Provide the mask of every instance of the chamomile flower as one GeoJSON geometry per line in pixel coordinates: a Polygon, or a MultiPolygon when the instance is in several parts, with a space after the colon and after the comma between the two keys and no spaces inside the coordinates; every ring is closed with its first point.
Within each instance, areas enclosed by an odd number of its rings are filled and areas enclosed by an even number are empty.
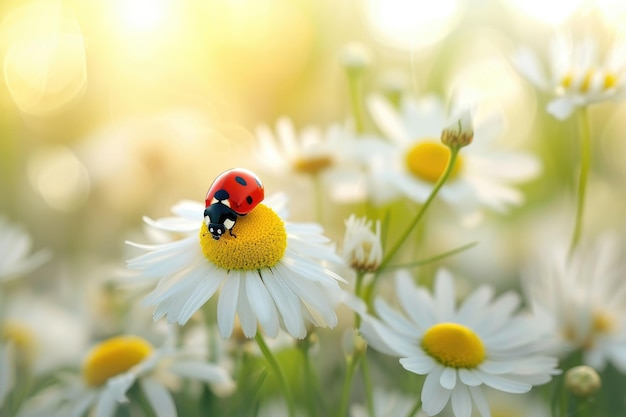
{"type": "Polygon", "coordinates": [[[620,246],[615,236],[604,235],[594,242],[586,242],[578,247],[570,257],[565,246],[556,245],[551,252],[546,253],[531,267],[525,272],[524,281],[527,297],[535,313],[554,325],[553,333],[558,352],[563,356],[577,349],[582,350],[584,363],[602,371],[609,361],[622,372],[626,373],[626,308],[624,301],[626,294],[626,286],[623,281],[624,267],[620,265],[620,246]]]}
{"type": "Polygon", "coordinates": [[[620,99],[626,94],[624,79],[626,75],[626,44],[617,41],[605,54],[601,53],[596,39],[590,37],[574,41],[561,34],[553,37],[550,44],[548,62],[546,72],[540,58],[528,47],[520,48],[514,56],[513,61],[519,72],[537,87],[553,96],[547,107],[547,111],[557,119],[562,120],[567,119],[576,108],[599,102],[620,99]]]}
{"type": "Polygon", "coordinates": [[[2,255],[0,258],[0,282],[10,280],[14,278],[28,273],[41,265],[50,258],[50,253],[45,250],[41,250],[31,255],[32,239],[28,233],[20,226],[12,224],[4,217],[0,215],[0,252],[2,255]]]}
{"type": "Polygon", "coordinates": [[[473,119],[469,111],[464,111],[460,116],[449,119],[442,102],[431,95],[418,101],[411,98],[404,98],[398,111],[381,96],[373,96],[367,101],[373,118],[389,142],[385,143],[369,142],[370,150],[366,150],[371,156],[372,175],[387,183],[387,188],[395,188],[413,201],[421,203],[427,199],[437,181],[443,173],[451,153],[450,148],[441,141],[442,137],[452,144],[461,140],[464,145],[472,144],[463,148],[447,181],[439,193],[440,198],[465,213],[476,213],[482,206],[503,213],[509,206],[520,205],[523,201],[523,194],[512,185],[530,180],[539,174],[540,166],[538,160],[532,155],[518,151],[498,149],[493,144],[499,133],[501,125],[498,118],[491,118],[480,122],[473,119]],[[452,131],[458,133],[457,137],[449,137],[452,131]]]}
{"type": "Polygon", "coordinates": [[[281,117],[276,123],[274,132],[268,125],[259,125],[256,130],[256,136],[258,143],[258,159],[262,169],[281,177],[295,174],[305,175],[315,178],[322,176],[333,200],[346,202],[363,200],[367,192],[360,167],[360,162],[354,158],[357,140],[354,134],[347,128],[339,124],[333,124],[324,129],[313,125],[304,127],[298,132],[289,118],[281,117]]]}
{"type": "Polygon", "coordinates": [[[476,290],[457,308],[455,304],[455,291],[451,276],[446,270],[440,270],[435,279],[433,296],[424,289],[415,286],[410,275],[404,272],[398,274],[396,289],[398,300],[405,314],[400,314],[379,298],[374,304],[380,319],[365,315],[361,329],[363,334],[372,347],[385,353],[400,357],[400,363],[407,371],[426,376],[421,394],[423,409],[430,416],[440,413],[450,401],[455,417],[470,417],[473,403],[483,417],[490,416],[489,406],[483,391],[483,385],[505,392],[521,394],[527,392],[535,385],[547,383],[555,372],[557,359],[542,355],[543,327],[529,316],[514,313],[521,302],[515,293],[508,293],[494,299],[492,287],[482,286],[476,290]]]}
{"type": "Polygon", "coordinates": [[[231,336],[237,316],[245,337],[255,337],[258,322],[269,337],[276,337],[281,327],[294,337],[303,338],[307,332],[307,324],[323,327],[334,327],[337,323],[335,308],[342,293],[338,283],[342,278],[327,268],[329,262],[338,264],[342,262],[317,224],[285,222],[280,214],[285,206],[285,199],[269,198],[244,216],[239,216],[236,223],[236,238],[226,233],[218,241],[209,233],[203,218],[204,204],[193,202],[182,202],[171,209],[176,216],[157,220],[145,219],[149,226],[179,234],[183,238],[174,242],[154,245],[129,244],[149,252],[128,261],[130,269],[140,270],[143,276],[159,280],[157,287],[145,298],[147,303],[155,306],[154,320],[166,316],[169,322],[186,323],[193,314],[218,292],[217,321],[221,335],[226,338],[231,336]]]}
{"type": "Polygon", "coordinates": [[[174,417],[178,414],[171,392],[181,388],[181,378],[206,383],[219,390],[226,386],[234,387],[234,383],[227,372],[220,366],[207,362],[199,352],[182,348],[175,348],[169,339],[161,348],[155,348],[146,340],[137,336],[125,335],[109,338],[95,345],[85,356],[82,367],[82,375],[70,374],[64,375],[59,384],[54,385],[31,399],[20,413],[19,417],[59,417],[71,415],[83,415],[90,409],[96,417],[112,417],[121,404],[129,402],[127,395],[130,388],[136,383],[156,417],[174,417]]]}
{"type": "Polygon", "coordinates": [[[364,272],[372,272],[376,270],[382,261],[383,256],[383,252],[381,240],[381,225],[379,219],[375,225],[375,231],[372,231],[372,222],[364,218],[358,218],[353,214],[345,221],[346,229],[342,249],[342,256],[348,265],[350,265],[355,271],[364,272]]]}

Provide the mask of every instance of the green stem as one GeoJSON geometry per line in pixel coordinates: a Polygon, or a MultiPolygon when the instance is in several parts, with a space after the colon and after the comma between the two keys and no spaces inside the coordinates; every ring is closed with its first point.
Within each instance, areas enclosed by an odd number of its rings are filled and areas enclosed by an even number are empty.
{"type": "Polygon", "coordinates": [[[374,405],[373,398],[373,385],[369,368],[368,362],[365,357],[361,365],[361,367],[365,390],[365,399],[368,413],[368,417],[375,417],[374,405]]]}
{"type": "MultiPolygon", "coordinates": [[[[370,297],[373,292],[373,288],[376,284],[380,276],[380,274],[394,257],[426,212],[432,202],[449,177],[452,172],[457,159],[461,147],[450,147],[451,153],[443,173],[439,178],[428,197],[421,207],[415,217],[391,249],[387,252],[374,277],[367,292],[370,297]]],[[[369,304],[369,299],[364,300],[369,304]]]]}
{"type": "MultiPolygon", "coordinates": [[[[362,272],[358,271],[357,273],[355,287],[355,295],[360,298],[364,300],[364,296],[362,293],[363,282],[365,274],[362,272]]],[[[355,312],[355,329],[359,329],[361,322],[361,318],[359,314],[355,312]]]]}
{"type": "Polygon", "coordinates": [[[347,357],[347,368],[343,386],[340,407],[338,412],[337,417],[346,417],[349,403],[351,390],[354,374],[357,368],[360,357],[358,353],[347,357]]]}
{"type": "Polygon", "coordinates": [[[421,400],[418,396],[416,403],[412,409],[409,412],[406,417],[413,417],[420,409],[422,405],[421,402],[421,400]]]}
{"type": "Polygon", "coordinates": [[[591,161],[591,139],[588,116],[586,107],[581,107],[578,116],[580,143],[580,168],[577,195],[576,216],[574,230],[570,246],[570,256],[578,244],[582,234],[584,208],[587,182],[591,161]]]}
{"type": "Polygon", "coordinates": [[[365,127],[363,109],[362,105],[360,85],[361,71],[352,71],[348,70],[348,78],[351,107],[355,125],[355,132],[362,135],[365,131],[365,127]]]}
{"type": "Polygon", "coordinates": [[[288,417],[295,417],[295,410],[293,397],[290,388],[289,384],[285,375],[277,360],[268,347],[263,337],[259,331],[256,332],[255,339],[261,351],[268,362],[278,381],[284,394],[288,409],[288,417]]]}
{"type": "Polygon", "coordinates": [[[301,341],[297,344],[302,354],[303,366],[304,367],[303,374],[304,382],[309,395],[306,395],[308,413],[310,417],[315,417],[317,414],[315,402],[316,398],[319,398],[318,391],[319,384],[316,376],[312,369],[309,352],[311,344],[310,339],[311,332],[301,341]]]}

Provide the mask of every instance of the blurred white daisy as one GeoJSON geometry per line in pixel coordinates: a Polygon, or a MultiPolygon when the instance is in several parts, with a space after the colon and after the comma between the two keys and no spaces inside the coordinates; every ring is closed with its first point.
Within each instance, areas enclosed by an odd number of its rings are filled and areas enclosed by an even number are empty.
{"type": "MultiPolygon", "coordinates": [[[[523,194],[512,186],[527,181],[537,176],[540,170],[539,160],[532,155],[518,151],[497,149],[494,142],[501,130],[501,120],[495,116],[480,122],[468,117],[469,113],[464,112],[462,117],[453,117],[449,119],[441,101],[431,95],[418,101],[411,98],[402,99],[400,110],[396,110],[388,101],[379,96],[371,96],[367,102],[373,118],[389,142],[370,141],[361,151],[370,155],[371,175],[385,182],[388,188],[395,188],[419,204],[425,201],[443,172],[450,156],[450,149],[441,142],[443,132],[462,121],[473,126],[473,143],[463,148],[448,180],[439,193],[440,198],[465,213],[477,214],[479,207],[486,207],[503,213],[508,207],[523,203],[523,194]]],[[[462,130],[471,128],[463,125],[462,130]]]]}
{"type": "Polygon", "coordinates": [[[60,417],[84,415],[89,410],[97,417],[113,417],[120,405],[129,401],[127,394],[132,385],[137,384],[156,417],[175,417],[177,413],[175,403],[170,392],[182,389],[181,378],[209,384],[214,392],[232,392],[234,383],[226,370],[218,365],[207,362],[204,357],[206,353],[174,347],[172,337],[161,347],[156,349],[145,339],[135,336],[126,335],[109,338],[97,344],[87,353],[82,366],[82,375],[70,374],[63,374],[59,383],[51,386],[32,398],[19,413],[19,417],[60,417]]]}
{"type": "Polygon", "coordinates": [[[380,220],[376,220],[374,232],[372,229],[372,221],[365,218],[358,218],[352,214],[345,222],[346,228],[342,248],[342,256],[348,265],[356,271],[365,272],[375,272],[382,261],[383,255],[383,250],[381,240],[381,227],[380,220]]]}
{"type": "Polygon", "coordinates": [[[609,361],[622,372],[626,373],[626,306],[623,302],[626,298],[626,285],[623,280],[624,273],[623,256],[617,236],[604,235],[594,242],[586,242],[578,247],[570,257],[566,245],[554,245],[554,251],[544,252],[535,265],[528,268],[524,275],[524,283],[528,300],[535,313],[554,326],[553,334],[558,351],[562,356],[577,349],[582,350],[584,363],[602,371],[609,361]]]}
{"type": "Polygon", "coordinates": [[[626,74],[626,44],[622,40],[615,42],[609,50],[602,54],[596,39],[589,37],[574,41],[559,33],[550,40],[548,61],[545,65],[529,47],[520,48],[513,57],[513,61],[519,72],[537,87],[553,96],[547,107],[547,111],[556,118],[560,120],[567,119],[576,108],[598,102],[621,99],[626,93],[624,81],[626,74]]]}
{"type": "Polygon", "coordinates": [[[451,276],[446,270],[440,270],[435,279],[433,295],[415,285],[409,273],[404,271],[399,273],[396,282],[396,293],[404,315],[396,311],[380,298],[375,301],[375,307],[380,319],[364,315],[361,331],[372,347],[385,353],[400,357],[400,363],[407,371],[426,376],[421,395],[423,410],[430,416],[440,413],[450,401],[455,417],[470,417],[473,403],[483,417],[490,416],[489,406],[483,391],[483,385],[502,391],[517,394],[528,392],[532,386],[547,383],[556,372],[557,360],[543,355],[544,328],[533,317],[514,313],[521,301],[515,293],[507,293],[493,300],[493,289],[488,286],[482,286],[469,295],[459,307],[455,307],[455,290],[451,276]]]}
{"type": "Polygon", "coordinates": [[[129,268],[141,271],[143,277],[159,279],[157,286],[144,301],[155,306],[154,320],[166,316],[168,321],[183,324],[219,290],[217,309],[218,326],[223,337],[231,337],[237,315],[245,337],[255,337],[258,322],[269,337],[276,337],[281,327],[294,337],[303,338],[307,332],[307,324],[323,327],[334,327],[337,323],[335,308],[342,292],[337,282],[344,280],[326,267],[329,262],[338,264],[343,263],[317,224],[284,222],[282,218],[285,200],[280,198],[268,199],[245,216],[240,216],[237,221],[237,237],[224,235],[220,240],[213,239],[204,221],[204,204],[193,202],[182,202],[171,209],[176,216],[157,220],[144,219],[152,227],[176,233],[184,237],[176,242],[153,245],[129,244],[149,252],[128,261],[129,268]]]}
{"type": "Polygon", "coordinates": [[[300,174],[316,178],[321,177],[333,200],[341,202],[361,201],[365,198],[367,190],[364,180],[364,174],[358,161],[355,157],[355,147],[358,143],[357,137],[346,127],[339,124],[333,124],[324,129],[313,125],[304,127],[298,132],[289,118],[283,117],[277,120],[275,127],[275,133],[268,125],[259,125],[256,130],[256,136],[258,143],[257,158],[262,168],[284,180],[285,175],[300,174]]]}
{"type": "Polygon", "coordinates": [[[45,250],[41,250],[33,254],[30,254],[33,242],[29,234],[20,226],[10,223],[4,216],[0,216],[0,252],[2,255],[0,258],[0,282],[7,281],[26,274],[38,267],[48,260],[51,255],[49,251],[45,250]]]}

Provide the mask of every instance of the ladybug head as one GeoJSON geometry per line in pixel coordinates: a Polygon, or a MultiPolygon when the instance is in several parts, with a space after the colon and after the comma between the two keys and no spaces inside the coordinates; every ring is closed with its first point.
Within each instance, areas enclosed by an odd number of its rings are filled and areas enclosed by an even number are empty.
{"type": "Polygon", "coordinates": [[[225,233],[226,229],[224,224],[214,223],[209,223],[207,227],[212,236],[214,240],[219,240],[221,236],[225,233]]]}

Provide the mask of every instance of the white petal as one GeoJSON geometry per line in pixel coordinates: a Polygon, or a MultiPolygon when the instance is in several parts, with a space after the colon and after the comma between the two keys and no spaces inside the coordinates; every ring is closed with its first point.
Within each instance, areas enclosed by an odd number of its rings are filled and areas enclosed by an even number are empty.
{"type": "Polygon", "coordinates": [[[256,315],[252,309],[246,293],[246,271],[234,272],[240,274],[240,280],[239,293],[237,305],[237,312],[243,333],[246,337],[251,338],[256,335],[257,327],[257,320],[256,315]]]}
{"type": "Polygon", "coordinates": [[[446,389],[441,386],[439,382],[443,368],[437,368],[427,375],[422,389],[421,396],[424,411],[431,416],[440,413],[448,402],[451,394],[451,390],[446,389]]]}
{"type": "Polygon", "coordinates": [[[177,411],[172,397],[168,390],[156,381],[150,378],[145,378],[139,381],[140,386],[156,416],[157,417],[177,417],[177,411]]]}
{"type": "Polygon", "coordinates": [[[457,372],[455,368],[445,367],[441,375],[440,382],[441,386],[446,389],[454,389],[457,381],[457,372]]]}
{"type": "Polygon", "coordinates": [[[187,300],[178,316],[178,323],[183,325],[190,319],[192,315],[200,309],[215,293],[218,290],[224,279],[224,276],[216,276],[212,274],[205,275],[200,283],[195,290],[187,300]]]}
{"type": "Polygon", "coordinates": [[[269,276],[265,281],[266,286],[276,305],[287,330],[293,337],[302,338],[306,335],[306,330],[303,317],[301,304],[299,299],[289,287],[288,282],[290,277],[285,275],[281,268],[275,268],[273,271],[273,276],[269,276]]]}
{"type": "Polygon", "coordinates": [[[491,416],[489,404],[485,398],[483,392],[481,388],[477,387],[470,386],[468,388],[475,405],[482,417],[489,417],[491,416]]]}
{"type": "Polygon", "coordinates": [[[127,372],[111,378],[107,381],[107,385],[106,390],[114,397],[116,401],[120,402],[124,402],[128,401],[126,394],[127,392],[136,380],[136,374],[132,372],[127,372]]]}
{"type": "Polygon", "coordinates": [[[382,321],[389,326],[396,332],[403,336],[414,339],[418,336],[419,332],[408,320],[392,308],[380,298],[375,300],[375,309],[382,321]]]}
{"type": "Polygon", "coordinates": [[[455,417],[470,417],[472,410],[472,404],[471,397],[469,392],[468,387],[462,384],[458,384],[454,389],[452,393],[451,398],[452,409],[455,417]]]}
{"type": "Polygon", "coordinates": [[[482,381],[475,371],[463,368],[459,368],[459,378],[463,384],[470,386],[478,386],[482,384],[482,381]]]}
{"type": "Polygon", "coordinates": [[[252,309],[265,332],[270,337],[274,337],[278,336],[279,324],[278,316],[274,302],[267,290],[260,275],[256,270],[251,273],[248,273],[245,278],[246,284],[245,283],[247,297],[250,303],[252,309]]]}
{"type": "Polygon", "coordinates": [[[484,384],[501,391],[512,393],[525,393],[529,391],[533,387],[529,384],[512,380],[505,377],[498,376],[485,373],[481,372],[479,374],[484,384]]]}
{"type": "Polygon", "coordinates": [[[416,287],[408,271],[398,271],[396,281],[396,292],[399,301],[404,311],[420,329],[424,330],[436,323],[433,304],[429,294],[424,289],[416,287]]]}
{"type": "Polygon", "coordinates": [[[117,402],[115,398],[113,393],[107,389],[103,389],[100,394],[95,409],[95,417],[113,417],[114,414],[117,408],[117,402]]]}
{"type": "Polygon", "coordinates": [[[220,294],[218,299],[217,314],[218,327],[223,338],[229,338],[231,335],[233,330],[239,294],[240,280],[238,274],[231,273],[228,274],[220,291],[220,294]]]}
{"type": "Polygon", "coordinates": [[[177,361],[171,365],[168,369],[180,376],[192,379],[203,381],[209,383],[223,384],[230,383],[232,380],[224,368],[213,364],[197,361],[177,361]]]}
{"type": "Polygon", "coordinates": [[[448,270],[441,268],[436,274],[434,288],[435,306],[437,313],[437,317],[439,321],[446,321],[451,320],[454,314],[455,306],[455,292],[452,275],[448,270]]]}
{"type": "Polygon", "coordinates": [[[534,52],[529,48],[525,47],[518,50],[516,54],[511,58],[518,71],[537,87],[543,90],[547,90],[549,87],[549,82],[534,52]]]}
{"type": "Polygon", "coordinates": [[[570,116],[574,109],[574,104],[572,100],[566,97],[563,97],[552,100],[547,106],[547,110],[551,115],[560,120],[565,120],[570,116]]]}
{"type": "Polygon", "coordinates": [[[416,348],[411,342],[401,337],[394,332],[382,323],[373,317],[365,314],[362,318],[362,323],[360,329],[363,335],[370,345],[379,351],[394,356],[412,356],[409,354],[404,354],[404,352],[414,352],[416,348]]]}
{"type": "Polygon", "coordinates": [[[386,137],[399,144],[405,143],[410,140],[409,132],[407,132],[398,114],[388,101],[381,96],[377,95],[375,95],[368,97],[367,104],[371,115],[377,125],[386,137]]]}
{"type": "Polygon", "coordinates": [[[433,359],[426,355],[420,356],[414,356],[406,358],[402,358],[399,360],[403,367],[407,370],[414,373],[421,375],[427,374],[433,370],[436,364],[436,363],[433,359]]]}

